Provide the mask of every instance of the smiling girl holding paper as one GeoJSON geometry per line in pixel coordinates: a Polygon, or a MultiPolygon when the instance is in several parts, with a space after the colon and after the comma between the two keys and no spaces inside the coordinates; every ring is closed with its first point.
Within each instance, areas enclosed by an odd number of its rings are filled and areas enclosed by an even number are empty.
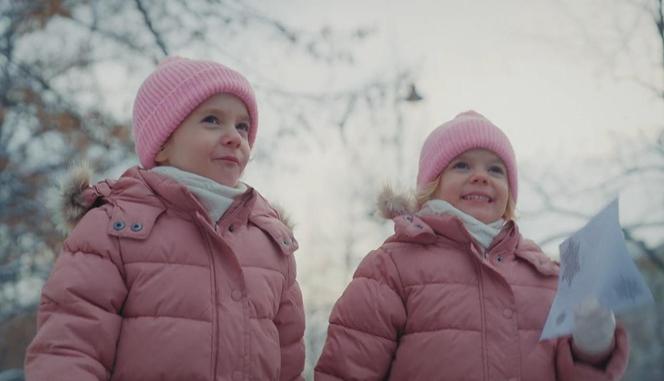
{"type": "Polygon", "coordinates": [[[365,257],[331,313],[327,339],[316,368],[316,380],[488,380],[586,381],[619,379],[625,371],[628,355],[628,342],[624,329],[615,327],[612,313],[602,311],[595,305],[588,305],[579,311],[578,330],[571,337],[538,341],[556,290],[559,266],[543,254],[538,246],[522,237],[514,218],[518,187],[516,159],[510,143],[505,134],[482,115],[469,111],[435,129],[426,140],[420,154],[416,207],[411,207],[405,198],[386,190],[379,203],[384,215],[394,221],[395,233],[380,247],[365,257]]]}

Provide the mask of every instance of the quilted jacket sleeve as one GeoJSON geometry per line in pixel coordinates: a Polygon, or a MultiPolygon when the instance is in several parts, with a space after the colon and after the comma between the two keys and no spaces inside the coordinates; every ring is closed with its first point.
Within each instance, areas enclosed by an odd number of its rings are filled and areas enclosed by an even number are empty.
{"type": "Polygon", "coordinates": [[[289,284],[285,289],[281,299],[279,310],[275,318],[275,323],[279,332],[279,336],[281,351],[281,367],[280,380],[303,380],[301,375],[304,368],[305,355],[304,338],[305,319],[302,295],[298,283],[295,279],[295,261],[291,254],[289,265],[289,284]]]}
{"type": "Polygon", "coordinates": [[[629,344],[627,334],[623,326],[618,325],[615,332],[615,345],[612,353],[605,363],[600,366],[593,366],[582,362],[574,358],[571,339],[568,337],[559,339],[557,349],[557,357],[556,362],[557,368],[558,380],[563,381],[589,381],[620,380],[625,372],[627,366],[629,355],[629,344]]]}
{"type": "Polygon", "coordinates": [[[43,289],[38,314],[38,331],[26,353],[25,370],[27,380],[108,380],[113,366],[117,341],[121,325],[121,318],[118,313],[125,299],[127,291],[122,276],[117,240],[104,233],[109,219],[104,211],[96,208],[85,216],[69,236],[43,289]]]}
{"type": "Polygon", "coordinates": [[[402,296],[403,292],[397,269],[387,250],[380,249],[371,253],[362,261],[354,275],[352,280],[332,310],[326,341],[321,355],[315,368],[315,380],[381,380],[386,378],[389,373],[391,363],[398,344],[399,335],[405,324],[406,314],[402,296]]]}

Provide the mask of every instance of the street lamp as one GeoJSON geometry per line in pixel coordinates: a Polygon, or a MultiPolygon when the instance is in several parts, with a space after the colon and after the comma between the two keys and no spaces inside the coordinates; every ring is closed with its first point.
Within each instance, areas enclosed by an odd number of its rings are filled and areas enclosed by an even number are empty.
{"type": "Polygon", "coordinates": [[[418,92],[414,83],[409,84],[409,93],[404,99],[405,101],[413,103],[421,101],[423,98],[418,92]]]}

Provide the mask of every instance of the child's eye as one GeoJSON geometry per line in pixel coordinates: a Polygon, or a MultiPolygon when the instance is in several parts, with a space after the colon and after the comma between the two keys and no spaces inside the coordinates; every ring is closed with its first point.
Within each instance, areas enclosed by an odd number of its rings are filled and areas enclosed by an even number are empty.
{"type": "Polygon", "coordinates": [[[464,170],[469,168],[469,166],[466,162],[461,161],[454,163],[452,166],[453,169],[459,169],[464,170]]]}
{"type": "Polygon", "coordinates": [[[504,175],[505,173],[505,171],[503,167],[498,165],[493,165],[489,167],[489,172],[497,174],[504,175]]]}
{"type": "Polygon", "coordinates": [[[204,123],[216,124],[220,124],[220,122],[218,118],[216,116],[212,115],[209,115],[202,119],[203,124],[204,123]]]}
{"type": "Polygon", "coordinates": [[[236,129],[242,132],[248,133],[250,127],[248,123],[243,122],[241,123],[236,124],[236,129]]]}

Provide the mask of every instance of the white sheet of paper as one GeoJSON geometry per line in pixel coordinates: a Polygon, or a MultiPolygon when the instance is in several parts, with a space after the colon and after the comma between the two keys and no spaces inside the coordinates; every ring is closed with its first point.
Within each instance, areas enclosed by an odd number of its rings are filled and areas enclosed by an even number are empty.
{"type": "Polygon", "coordinates": [[[619,205],[617,198],[589,221],[586,225],[560,244],[560,270],[558,288],[541,335],[540,341],[570,334],[573,329],[573,313],[576,306],[590,297],[595,297],[603,307],[617,312],[635,306],[647,303],[653,303],[653,297],[642,276],[628,253],[619,221],[619,205]]]}

